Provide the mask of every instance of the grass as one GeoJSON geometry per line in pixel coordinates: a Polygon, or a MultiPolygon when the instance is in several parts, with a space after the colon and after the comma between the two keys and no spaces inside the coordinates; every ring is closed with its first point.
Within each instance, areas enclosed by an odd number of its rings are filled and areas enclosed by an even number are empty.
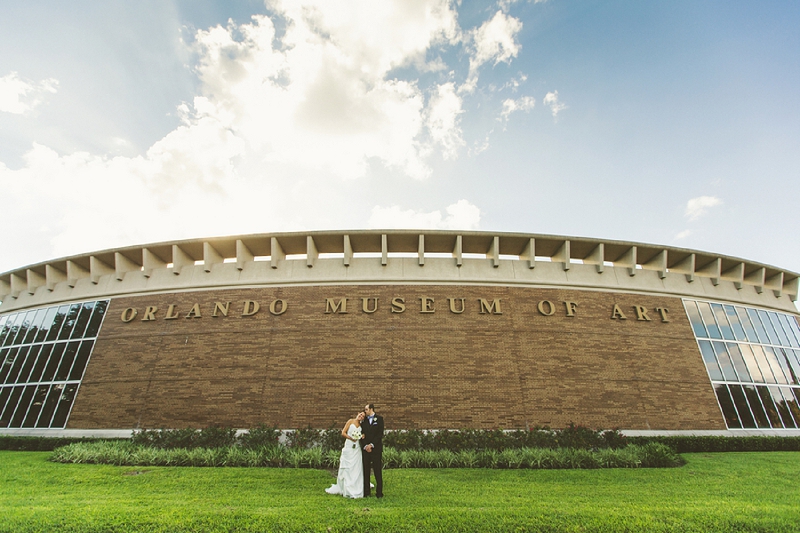
{"type": "Polygon", "coordinates": [[[134,467],[51,463],[47,452],[0,452],[0,531],[170,531],[444,531],[693,532],[721,531],[784,532],[796,531],[800,522],[800,455],[794,452],[704,454],[686,454],[687,466],[670,469],[530,470],[402,469],[385,472],[385,499],[350,500],[325,494],[323,490],[335,479],[325,470],[258,468],[134,467]]]}

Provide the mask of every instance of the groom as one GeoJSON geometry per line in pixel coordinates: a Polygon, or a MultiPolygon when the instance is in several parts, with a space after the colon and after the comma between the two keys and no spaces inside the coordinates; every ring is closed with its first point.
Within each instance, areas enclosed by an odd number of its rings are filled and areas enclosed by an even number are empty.
{"type": "Polygon", "coordinates": [[[364,436],[362,442],[362,458],[364,474],[364,497],[370,496],[370,469],[374,470],[376,494],[377,498],[383,498],[382,471],[382,440],[384,432],[384,422],[383,417],[375,413],[373,404],[368,404],[365,408],[365,412],[367,416],[366,420],[362,424],[362,432],[364,436]]]}

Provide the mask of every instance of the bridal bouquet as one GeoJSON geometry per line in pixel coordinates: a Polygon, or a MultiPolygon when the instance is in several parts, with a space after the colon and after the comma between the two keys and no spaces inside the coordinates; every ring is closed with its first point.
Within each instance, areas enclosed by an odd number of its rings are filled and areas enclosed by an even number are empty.
{"type": "Polygon", "coordinates": [[[355,428],[352,434],[352,438],[356,440],[353,443],[353,448],[354,448],[358,445],[358,441],[362,438],[362,433],[361,428],[355,428]]]}

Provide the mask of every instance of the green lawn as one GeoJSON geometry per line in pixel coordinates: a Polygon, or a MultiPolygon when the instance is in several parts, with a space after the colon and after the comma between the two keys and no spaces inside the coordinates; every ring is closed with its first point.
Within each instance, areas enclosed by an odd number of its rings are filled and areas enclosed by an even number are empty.
{"type": "Polygon", "coordinates": [[[448,531],[570,531],[581,532],[698,531],[797,531],[800,526],[800,452],[686,454],[688,464],[682,468],[654,469],[561,470],[405,469],[385,471],[385,499],[350,500],[325,494],[323,489],[335,480],[327,471],[306,469],[154,467],[144,468],[49,463],[47,452],[0,452],[0,531],[448,531]]]}

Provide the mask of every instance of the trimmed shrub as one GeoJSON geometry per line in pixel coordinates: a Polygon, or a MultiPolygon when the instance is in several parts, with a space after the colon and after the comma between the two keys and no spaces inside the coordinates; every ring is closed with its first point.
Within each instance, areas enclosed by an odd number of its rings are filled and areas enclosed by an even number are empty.
{"type": "Polygon", "coordinates": [[[273,447],[278,445],[281,431],[275,427],[270,427],[263,424],[251,429],[239,436],[238,441],[242,447],[252,449],[264,447],[273,447]]]}
{"type": "MultiPolygon", "coordinates": [[[[119,440],[116,439],[78,438],[56,437],[40,437],[20,436],[0,435],[0,450],[17,451],[52,451],[57,448],[65,446],[74,443],[97,442],[103,440],[119,440]]],[[[128,439],[118,439],[126,441],[128,439]]]]}
{"type": "Polygon", "coordinates": [[[295,448],[308,449],[319,445],[321,438],[322,430],[315,429],[310,426],[304,429],[297,429],[287,432],[286,437],[286,445],[290,448],[295,448]]]}

